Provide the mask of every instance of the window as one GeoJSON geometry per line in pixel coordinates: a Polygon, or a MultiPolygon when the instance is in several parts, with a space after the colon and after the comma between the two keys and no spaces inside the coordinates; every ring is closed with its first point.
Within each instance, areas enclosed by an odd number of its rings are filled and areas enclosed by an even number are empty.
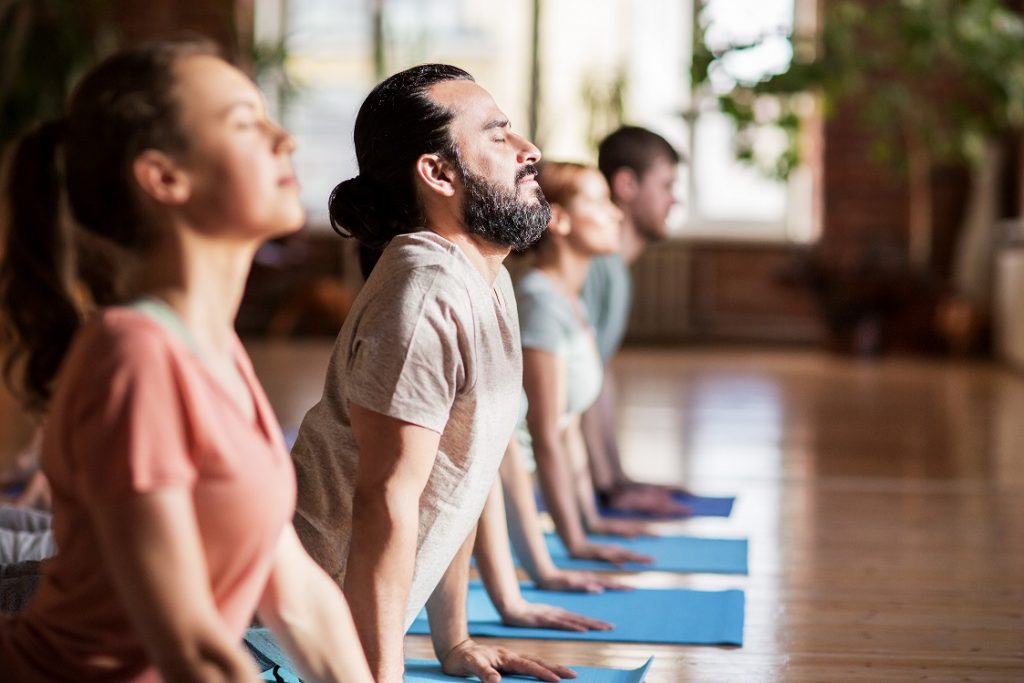
{"type": "MultiPolygon", "coordinates": [[[[718,111],[715,96],[731,89],[737,79],[749,82],[786,69],[792,56],[791,44],[783,37],[792,31],[794,23],[794,0],[761,0],[757,2],[738,2],[734,0],[705,0],[699,18],[706,27],[706,42],[714,50],[733,44],[744,44],[768,36],[758,47],[729,55],[724,68],[713,73],[709,89],[693,93],[688,106],[689,142],[692,163],[686,178],[689,201],[679,222],[679,233],[687,234],[809,241],[815,237],[811,216],[811,192],[809,171],[801,168],[787,183],[770,179],[757,170],[736,160],[732,152],[733,125],[727,116],[718,111]]],[[[754,142],[755,154],[766,159],[773,158],[786,145],[781,131],[760,130],[754,142]]]]}
{"type": "MultiPolygon", "coordinates": [[[[658,131],[692,159],[682,170],[679,193],[685,200],[670,220],[675,235],[787,240],[810,240],[810,183],[801,174],[788,184],[771,181],[733,159],[729,121],[715,109],[714,92],[691,94],[689,71],[695,5],[677,0],[541,0],[540,83],[537,139],[547,159],[595,161],[596,143],[619,119],[658,131]]],[[[287,38],[289,70],[302,88],[278,115],[298,141],[296,162],[311,223],[325,226],[327,197],[336,183],[357,173],[351,134],[358,106],[378,78],[374,68],[373,11],[380,8],[383,18],[383,53],[387,73],[424,61],[445,61],[467,68],[510,116],[514,128],[526,133],[530,86],[530,56],[533,1],[519,0],[498,4],[453,0],[271,0],[257,4],[257,36],[262,39],[287,38]]],[[[795,4],[809,0],[705,0],[708,41],[735,41],[792,27],[795,4]]],[[[729,71],[754,76],[787,66],[789,43],[782,38],[729,64],[729,71]]],[[[756,143],[768,151],[776,142],[768,132],[756,143]]]]}

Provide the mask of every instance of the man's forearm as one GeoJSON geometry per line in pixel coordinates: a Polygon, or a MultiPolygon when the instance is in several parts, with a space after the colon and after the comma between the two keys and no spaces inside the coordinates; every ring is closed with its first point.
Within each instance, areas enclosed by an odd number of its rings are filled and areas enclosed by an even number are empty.
{"type": "Polygon", "coordinates": [[[383,501],[375,500],[362,504],[357,497],[353,519],[353,532],[345,578],[345,593],[372,672],[378,683],[401,682],[404,665],[403,641],[404,637],[404,616],[414,569],[417,523],[410,524],[408,516],[401,522],[403,513],[416,519],[417,510],[389,510],[383,501]]]}
{"type": "Polygon", "coordinates": [[[453,559],[441,580],[429,598],[426,605],[434,650],[438,660],[443,662],[448,654],[457,646],[469,638],[467,619],[467,596],[469,577],[469,561],[475,541],[476,529],[474,528],[453,559]]]}

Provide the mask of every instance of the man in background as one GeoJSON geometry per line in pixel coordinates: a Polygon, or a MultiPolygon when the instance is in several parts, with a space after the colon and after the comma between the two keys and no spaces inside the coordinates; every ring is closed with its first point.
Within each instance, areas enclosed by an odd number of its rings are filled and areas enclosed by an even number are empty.
{"type": "Polygon", "coordinates": [[[608,183],[612,198],[624,215],[622,245],[619,253],[595,258],[588,272],[582,294],[589,318],[595,330],[600,353],[606,369],[602,391],[595,404],[583,415],[583,428],[596,489],[604,507],[663,515],[685,514],[689,509],[672,498],[677,488],[633,481],[623,471],[615,430],[615,386],[613,374],[607,371],[607,364],[620,347],[629,321],[633,292],[630,267],[651,243],[667,238],[667,220],[670,210],[677,202],[674,192],[681,156],[667,140],[650,130],[633,126],[623,126],[606,137],[599,146],[598,166],[608,183]]]}

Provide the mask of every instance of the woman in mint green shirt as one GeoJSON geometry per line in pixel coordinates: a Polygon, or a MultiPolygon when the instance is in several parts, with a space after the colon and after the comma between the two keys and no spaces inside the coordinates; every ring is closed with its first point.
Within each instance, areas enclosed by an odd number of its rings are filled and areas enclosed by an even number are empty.
{"type": "MultiPolygon", "coordinates": [[[[649,560],[616,545],[590,543],[586,533],[634,536],[649,531],[643,523],[606,519],[599,515],[579,424],[580,416],[599,395],[602,379],[602,362],[579,294],[592,258],[618,250],[622,216],[612,202],[606,182],[597,169],[575,163],[543,163],[538,180],[554,212],[548,232],[536,248],[536,260],[515,284],[522,336],[526,414],[520,425],[520,449],[533,455],[543,495],[559,535],[572,556],[618,563],[649,560]]],[[[505,458],[520,463],[524,458],[505,458]]]]}

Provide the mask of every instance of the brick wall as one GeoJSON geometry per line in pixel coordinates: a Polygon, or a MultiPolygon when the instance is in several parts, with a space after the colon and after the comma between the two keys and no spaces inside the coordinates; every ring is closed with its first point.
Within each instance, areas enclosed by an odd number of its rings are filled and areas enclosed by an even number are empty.
{"type": "Polygon", "coordinates": [[[238,4],[248,7],[250,0],[195,0],[149,0],[142,2],[135,0],[111,0],[108,11],[116,28],[118,41],[123,45],[129,45],[186,31],[202,34],[232,50],[236,48],[235,14],[239,11],[238,4]]]}

